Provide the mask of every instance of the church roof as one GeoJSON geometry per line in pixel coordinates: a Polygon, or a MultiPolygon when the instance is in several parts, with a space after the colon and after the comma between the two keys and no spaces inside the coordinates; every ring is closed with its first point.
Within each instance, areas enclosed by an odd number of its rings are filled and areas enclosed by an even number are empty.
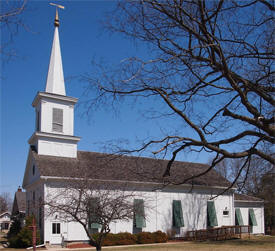
{"type": "MultiPolygon", "coordinates": [[[[160,184],[164,181],[162,176],[168,163],[168,160],[163,160],[150,158],[115,155],[94,152],[78,151],[76,159],[70,158],[39,155],[34,151],[32,151],[35,162],[41,176],[68,178],[87,178],[102,180],[127,181],[136,182],[155,183],[160,184]]],[[[175,161],[172,166],[170,176],[164,180],[169,181],[177,183],[200,173],[204,171],[208,168],[208,165],[197,163],[175,161]]],[[[227,187],[231,184],[224,178],[213,170],[212,170],[202,176],[186,182],[188,184],[207,186],[227,187]]]]}
{"type": "Polygon", "coordinates": [[[234,194],[234,200],[237,201],[247,201],[251,202],[249,201],[254,202],[263,202],[263,200],[259,198],[253,196],[242,194],[236,194],[238,193],[234,194]]]}

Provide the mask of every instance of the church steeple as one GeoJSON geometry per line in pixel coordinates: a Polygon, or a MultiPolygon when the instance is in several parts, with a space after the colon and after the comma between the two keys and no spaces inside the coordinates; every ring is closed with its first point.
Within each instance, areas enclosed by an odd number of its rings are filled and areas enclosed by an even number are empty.
{"type": "MultiPolygon", "coordinates": [[[[76,158],[77,156],[77,143],[81,138],[74,136],[74,106],[77,102],[77,98],[70,97],[66,96],[64,80],[62,63],[58,31],[59,23],[58,14],[56,9],[56,15],[54,24],[55,28],[51,54],[45,92],[38,92],[32,104],[36,111],[36,122],[35,131],[29,140],[29,144],[35,149],[39,155],[49,155],[54,156],[76,158]]],[[[63,6],[52,4],[60,8],[64,8],[63,6]]]]}
{"type": "Polygon", "coordinates": [[[58,26],[59,28],[59,20],[57,8],[56,9],[56,14],[54,24],[55,28],[51,54],[48,72],[46,85],[45,92],[57,94],[62,95],[66,95],[63,70],[61,52],[60,48],[59,35],[58,26]]]}

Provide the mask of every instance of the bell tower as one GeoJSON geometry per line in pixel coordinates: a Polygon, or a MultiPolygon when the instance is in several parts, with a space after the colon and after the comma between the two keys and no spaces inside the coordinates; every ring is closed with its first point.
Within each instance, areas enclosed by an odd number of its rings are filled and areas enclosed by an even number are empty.
{"type": "Polygon", "coordinates": [[[77,156],[77,144],[80,139],[79,137],[74,136],[74,107],[78,99],[73,97],[66,96],[61,53],[59,38],[59,20],[57,8],[56,9],[56,14],[54,24],[54,35],[49,65],[45,91],[43,92],[38,92],[31,105],[35,108],[36,116],[35,131],[29,140],[29,144],[36,149],[37,153],[41,155],[49,155],[54,156],[76,158],[77,156]]]}

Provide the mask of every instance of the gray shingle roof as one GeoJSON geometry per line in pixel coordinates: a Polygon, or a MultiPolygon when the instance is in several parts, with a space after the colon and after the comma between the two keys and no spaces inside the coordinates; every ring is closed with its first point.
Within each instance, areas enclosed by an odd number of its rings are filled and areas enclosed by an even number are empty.
{"type": "Polygon", "coordinates": [[[237,201],[246,201],[257,202],[255,201],[263,202],[263,200],[259,198],[256,197],[243,194],[235,194],[234,196],[234,200],[237,201]]]}
{"type": "MultiPolygon", "coordinates": [[[[77,159],[70,158],[58,157],[42,155],[38,155],[36,152],[32,151],[36,164],[41,176],[60,177],[70,177],[79,178],[88,177],[92,179],[129,181],[136,182],[150,182],[163,183],[163,174],[168,162],[167,160],[163,160],[141,157],[123,156],[92,152],[78,151],[77,159]]],[[[208,168],[208,165],[197,163],[175,161],[171,169],[171,174],[168,180],[174,182],[180,182],[187,178],[191,177],[204,171],[208,168]]],[[[224,178],[213,170],[212,170],[205,175],[187,182],[187,184],[190,184],[206,186],[216,186],[227,187],[230,183],[224,178]]]]}
{"type": "Polygon", "coordinates": [[[15,194],[13,204],[12,210],[12,214],[15,215],[19,213],[25,213],[26,211],[26,192],[23,192],[21,189],[20,191],[18,190],[15,194]]]}

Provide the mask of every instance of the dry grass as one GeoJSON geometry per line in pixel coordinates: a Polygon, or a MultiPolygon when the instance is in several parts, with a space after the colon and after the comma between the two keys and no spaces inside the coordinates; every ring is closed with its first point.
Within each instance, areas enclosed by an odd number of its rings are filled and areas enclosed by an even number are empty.
{"type": "MultiPolygon", "coordinates": [[[[263,251],[275,251],[275,237],[264,236],[264,237],[259,236],[257,237],[251,237],[251,239],[247,239],[222,241],[212,242],[214,241],[204,242],[184,242],[180,243],[166,244],[155,246],[138,247],[124,248],[123,247],[119,248],[112,248],[111,251],[135,251],[133,250],[142,251],[263,251]]],[[[101,250],[109,250],[104,248],[101,250]]]]}
{"type": "MultiPolygon", "coordinates": [[[[275,236],[272,237],[268,236],[256,236],[249,239],[241,239],[222,241],[212,242],[214,241],[202,242],[188,242],[174,243],[155,245],[142,246],[126,247],[121,247],[117,248],[111,247],[103,247],[102,251],[106,250],[107,251],[275,251],[275,236]]],[[[7,251],[26,251],[26,249],[14,249],[6,248],[0,250],[7,251]]],[[[85,249],[85,251],[93,251],[96,249],[85,249]]],[[[72,251],[81,251],[76,249],[69,249],[72,251]]],[[[62,248],[58,249],[62,251],[62,248]]]]}

